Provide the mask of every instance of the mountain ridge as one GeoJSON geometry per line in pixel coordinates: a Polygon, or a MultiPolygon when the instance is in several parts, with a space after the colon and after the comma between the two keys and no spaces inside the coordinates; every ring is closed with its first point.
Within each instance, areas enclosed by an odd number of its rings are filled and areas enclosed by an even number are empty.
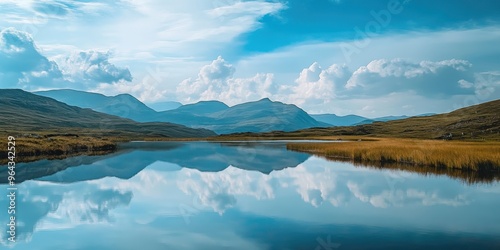
{"type": "Polygon", "coordinates": [[[196,103],[183,105],[175,109],[158,112],[144,104],[131,95],[123,94],[111,97],[95,93],[89,93],[82,91],[67,90],[58,90],[35,92],[35,94],[50,97],[69,104],[85,108],[90,108],[97,111],[130,119],[140,122],[169,122],[195,128],[204,128],[212,130],[218,133],[253,132],[263,132],[280,130],[289,131],[306,128],[331,126],[329,124],[317,121],[304,111],[295,105],[275,102],[268,98],[264,98],[256,101],[239,104],[230,107],[221,101],[201,101],[196,103]],[[90,104],[86,101],[87,97],[94,101],[90,104]]]}
{"type": "Polygon", "coordinates": [[[183,137],[203,137],[216,135],[212,131],[206,130],[199,130],[176,124],[159,122],[141,123],[129,119],[107,114],[101,113],[88,108],[82,108],[57,101],[51,98],[38,95],[18,89],[0,89],[0,114],[3,119],[0,122],[0,128],[7,130],[41,131],[48,130],[52,130],[57,131],[63,129],[75,130],[84,129],[91,131],[106,133],[110,132],[142,136],[183,137]]]}
{"type": "Polygon", "coordinates": [[[83,108],[89,108],[96,111],[125,118],[127,118],[141,122],[148,120],[144,118],[152,115],[157,112],[152,109],[131,95],[126,93],[113,96],[107,96],[102,94],[77,90],[67,89],[39,91],[33,93],[37,95],[48,97],[73,106],[77,106],[83,108]]]}

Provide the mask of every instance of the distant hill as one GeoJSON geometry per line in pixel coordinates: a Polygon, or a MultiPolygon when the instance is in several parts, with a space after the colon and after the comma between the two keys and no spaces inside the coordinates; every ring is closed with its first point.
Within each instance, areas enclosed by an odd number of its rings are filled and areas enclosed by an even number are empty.
{"type": "Polygon", "coordinates": [[[156,111],[147,106],[129,94],[122,94],[114,96],[106,96],[101,94],[67,89],[62,89],[60,90],[55,90],[32,92],[35,94],[55,99],[66,104],[83,108],[89,108],[96,111],[112,115],[114,115],[139,121],[148,121],[150,117],[155,115],[156,111]]]}
{"type": "Polygon", "coordinates": [[[279,137],[283,136],[288,137],[318,136],[365,135],[370,136],[393,137],[418,138],[427,139],[475,139],[500,140],[500,100],[496,100],[464,108],[459,109],[449,113],[426,116],[417,116],[404,119],[353,126],[336,127],[326,128],[314,128],[301,130],[288,133],[279,132],[254,134],[242,134],[242,136],[279,137]]]}
{"type": "MultiPolygon", "coordinates": [[[[403,116],[389,116],[374,118],[368,118],[356,115],[338,116],[334,114],[314,114],[310,116],[318,121],[323,122],[329,124],[333,126],[349,126],[369,124],[380,121],[385,122],[395,120],[406,119],[412,116],[401,115],[403,116]]],[[[416,115],[418,116],[429,116],[434,114],[429,113],[427,114],[416,115]]]]}
{"type": "Polygon", "coordinates": [[[398,120],[404,119],[412,117],[419,117],[435,115],[434,113],[425,113],[427,114],[423,114],[412,116],[408,116],[404,115],[400,116],[387,116],[370,119],[367,119],[357,123],[351,125],[359,125],[370,124],[376,122],[385,122],[389,121],[398,120]]]}
{"type": "Polygon", "coordinates": [[[267,98],[253,102],[249,102],[229,107],[222,103],[214,101],[208,102],[201,102],[194,104],[186,105],[174,110],[159,113],[156,120],[161,121],[165,120],[193,127],[201,127],[209,129],[221,134],[243,132],[289,131],[307,128],[330,126],[329,124],[318,122],[301,109],[294,105],[285,104],[280,102],[274,102],[267,98]],[[215,110],[218,112],[211,112],[215,110]]]}
{"type": "Polygon", "coordinates": [[[165,102],[147,103],[145,104],[149,107],[158,112],[166,111],[168,110],[172,110],[180,107],[181,105],[182,107],[182,103],[173,101],[165,101],[165,102]]]}
{"type": "Polygon", "coordinates": [[[368,120],[368,118],[360,116],[354,115],[338,116],[334,114],[314,114],[310,116],[318,121],[326,123],[335,126],[349,126],[368,120]]]}
{"type": "Polygon", "coordinates": [[[211,114],[229,109],[229,105],[228,107],[225,103],[218,101],[201,101],[194,104],[189,104],[181,106],[178,108],[172,111],[166,113],[172,114],[177,113],[188,113],[194,115],[203,116],[207,116],[211,114]]]}
{"type": "MultiPolygon", "coordinates": [[[[112,115],[105,114],[88,109],[68,105],[50,98],[34,94],[17,89],[0,89],[0,126],[0,130],[23,131],[28,131],[32,132],[41,131],[80,131],[84,129],[91,132],[112,134],[118,136],[150,136],[173,137],[203,137],[216,135],[212,131],[201,129],[193,129],[178,124],[154,122],[146,123],[142,123],[112,115]]],[[[118,98],[130,99],[127,95],[118,98]]],[[[97,99],[101,98],[99,95],[91,96],[97,99]]]]}

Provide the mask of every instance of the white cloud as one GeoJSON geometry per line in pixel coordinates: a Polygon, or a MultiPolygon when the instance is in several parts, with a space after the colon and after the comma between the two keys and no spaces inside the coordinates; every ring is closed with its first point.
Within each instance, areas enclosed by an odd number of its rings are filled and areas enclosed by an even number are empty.
{"type": "Polygon", "coordinates": [[[299,76],[295,81],[296,85],[291,88],[293,93],[288,98],[288,100],[302,107],[308,107],[310,108],[316,106],[328,105],[337,95],[337,90],[342,87],[350,76],[350,72],[345,65],[340,65],[334,64],[324,70],[319,64],[320,63],[314,62],[309,68],[303,69],[299,76]]]}
{"type": "Polygon", "coordinates": [[[186,54],[204,58],[216,56],[220,50],[229,50],[233,47],[234,39],[242,34],[258,28],[260,24],[260,19],[264,16],[274,14],[285,8],[284,4],[261,1],[219,1],[213,2],[196,0],[167,2],[159,0],[139,1],[130,0],[124,1],[127,12],[117,18],[115,22],[105,25],[102,29],[102,33],[111,35],[113,42],[108,45],[113,45],[120,51],[132,55],[138,52],[153,52],[158,59],[164,56],[186,57],[186,54]]]}
{"type": "Polygon", "coordinates": [[[132,81],[132,76],[128,68],[118,67],[109,62],[111,54],[110,50],[106,52],[92,50],[88,51],[82,51],[73,53],[72,55],[65,58],[60,64],[61,68],[65,75],[69,75],[75,81],[87,81],[99,83],[115,83],[121,81],[132,81]]]}
{"type": "MultiPolygon", "coordinates": [[[[353,113],[372,116],[386,108],[387,100],[392,99],[394,104],[398,99],[405,101],[399,97],[411,95],[415,98],[436,100],[436,101],[444,99],[449,101],[452,97],[463,95],[473,95],[480,84],[468,84],[476,78],[470,61],[453,59],[438,61],[425,61],[415,62],[405,59],[396,58],[394,59],[378,59],[361,66],[353,71],[345,65],[333,64],[325,69],[316,62],[307,68],[303,69],[295,80],[295,84],[282,87],[290,93],[282,92],[274,98],[286,102],[296,104],[312,113],[329,112],[338,112],[346,114],[353,113]],[[342,110],[342,107],[349,107],[352,111],[342,110]]],[[[398,107],[408,106],[408,102],[398,107]]],[[[491,87],[491,84],[483,84],[491,87]]]]}
{"type": "Polygon", "coordinates": [[[385,60],[387,59],[373,60],[365,66],[362,66],[353,72],[345,87],[348,93],[352,95],[367,95],[371,96],[378,95],[383,95],[394,92],[399,92],[412,90],[421,95],[433,97],[434,96],[440,97],[461,94],[471,94],[474,93],[462,87],[459,81],[464,80],[470,80],[474,77],[471,69],[471,65],[468,61],[455,59],[439,61],[423,61],[416,63],[407,60],[399,59],[385,60]]]}
{"type": "Polygon", "coordinates": [[[10,88],[15,87],[28,89],[32,89],[42,85],[52,85],[54,80],[61,80],[62,74],[57,64],[53,61],[48,60],[45,56],[41,55],[32,38],[29,34],[17,30],[12,28],[8,28],[0,31],[0,78],[1,86],[5,88],[10,88]]]}
{"type": "Polygon", "coordinates": [[[8,28],[0,31],[0,74],[1,86],[5,88],[21,88],[27,90],[32,90],[52,88],[64,88],[87,89],[101,83],[109,84],[124,81],[132,81],[132,76],[128,69],[116,66],[109,61],[111,54],[110,52],[101,52],[92,50],[86,51],[76,52],[69,56],[62,56],[54,57],[55,61],[49,60],[40,50],[36,45],[33,39],[28,33],[17,30],[13,28],[8,28]]]}
{"type": "Polygon", "coordinates": [[[209,64],[202,67],[196,79],[188,78],[181,82],[177,88],[177,94],[181,101],[188,102],[193,102],[201,100],[219,100],[231,105],[247,101],[252,101],[269,96],[274,92],[273,79],[273,74],[258,74],[249,78],[233,78],[235,67],[227,62],[220,56],[209,64]]]}

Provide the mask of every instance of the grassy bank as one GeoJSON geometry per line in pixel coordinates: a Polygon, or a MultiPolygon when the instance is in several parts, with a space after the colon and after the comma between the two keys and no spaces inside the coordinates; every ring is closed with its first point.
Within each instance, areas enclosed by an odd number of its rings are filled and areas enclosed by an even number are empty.
{"type": "Polygon", "coordinates": [[[398,163],[410,165],[425,166],[440,168],[449,168],[478,171],[489,170],[500,170],[500,142],[465,142],[434,140],[403,139],[387,138],[380,138],[376,140],[370,137],[370,141],[349,141],[341,143],[291,143],[286,146],[291,150],[310,153],[328,158],[348,160],[355,162],[379,165],[381,163],[398,163]]]}
{"type": "MultiPolygon", "coordinates": [[[[78,154],[93,154],[101,152],[111,152],[116,149],[117,143],[123,138],[105,138],[89,136],[82,136],[74,134],[56,134],[52,133],[38,134],[33,134],[27,133],[25,134],[19,134],[15,135],[15,148],[16,162],[29,161],[39,158],[63,157],[78,154]]],[[[5,145],[4,149],[0,150],[0,164],[6,163],[7,159],[7,139],[5,139],[5,145]]],[[[7,138],[6,135],[1,138],[7,138]]]]}

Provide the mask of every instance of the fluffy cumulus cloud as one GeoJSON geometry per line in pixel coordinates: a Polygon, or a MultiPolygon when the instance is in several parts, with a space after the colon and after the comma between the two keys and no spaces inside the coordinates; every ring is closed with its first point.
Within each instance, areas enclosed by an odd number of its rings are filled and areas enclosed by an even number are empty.
{"type": "Polygon", "coordinates": [[[71,76],[74,79],[78,81],[88,81],[100,83],[115,83],[121,81],[132,81],[132,76],[128,68],[119,67],[109,62],[111,52],[104,52],[91,50],[89,51],[82,51],[74,53],[70,56],[64,59],[63,63],[61,63],[61,67],[64,73],[71,76]]]}
{"type": "Polygon", "coordinates": [[[403,92],[408,90],[412,90],[421,95],[441,97],[462,94],[473,94],[459,82],[473,79],[472,65],[468,61],[455,59],[440,61],[423,61],[416,63],[401,59],[393,59],[391,60],[381,59],[372,61],[368,64],[357,69],[352,75],[345,86],[347,92],[352,94],[369,95],[383,95],[392,92],[403,92]]]}
{"type": "Polygon", "coordinates": [[[18,87],[30,89],[35,87],[40,84],[45,85],[50,85],[55,81],[61,79],[62,73],[55,62],[49,60],[39,52],[31,36],[27,33],[16,30],[12,28],[8,28],[0,31],[0,81],[1,87],[6,88],[18,87]]]}
{"type": "MultiPolygon", "coordinates": [[[[315,110],[323,108],[329,104],[335,104],[356,99],[363,99],[367,100],[398,95],[408,93],[418,96],[433,99],[447,99],[455,96],[476,94],[481,89],[491,89],[495,82],[490,79],[484,80],[484,75],[475,73],[471,63],[465,60],[449,59],[451,60],[413,62],[409,60],[395,58],[397,59],[382,59],[374,60],[354,70],[349,69],[346,65],[334,64],[324,70],[316,61],[309,67],[302,70],[296,79],[294,85],[286,87],[291,92],[288,96],[282,97],[284,101],[297,104],[309,110],[315,110]],[[483,79],[479,85],[477,78],[482,75],[483,79]]],[[[492,74],[488,74],[489,78],[494,78],[492,74]]]]}
{"type": "Polygon", "coordinates": [[[319,64],[320,63],[315,62],[308,68],[303,69],[295,81],[296,85],[292,87],[292,93],[288,98],[300,106],[306,106],[325,105],[330,103],[334,99],[337,94],[337,90],[346,82],[350,75],[348,68],[344,65],[340,65],[334,64],[324,70],[319,64]]]}
{"type": "Polygon", "coordinates": [[[20,88],[28,90],[33,90],[47,88],[73,88],[84,89],[102,83],[108,84],[123,81],[132,81],[132,75],[128,69],[119,67],[109,62],[111,54],[110,52],[89,51],[77,52],[70,56],[61,56],[57,58],[65,57],[61,60],[53,61],[44,56],[36,45],[33,39],[28,33],[17,30],[13,28],[7,28],[0,31],[0,86],[3,88],[20,88]]]}
{"type": "Polygon", "coordinates": [[[249,78],[234,78],[235,67],[226,61],[220,56],[209,64],[202,67],[196,79],[188,78],[181,82],[177,88],[177,93],[181,101],[192,102],[202,100],[220,100],[229,104],[235,104],[247,101],[257,100],[263,97],[271,96],[277,86],[273,85],[273,74],[258,74],[249,78]]]}

